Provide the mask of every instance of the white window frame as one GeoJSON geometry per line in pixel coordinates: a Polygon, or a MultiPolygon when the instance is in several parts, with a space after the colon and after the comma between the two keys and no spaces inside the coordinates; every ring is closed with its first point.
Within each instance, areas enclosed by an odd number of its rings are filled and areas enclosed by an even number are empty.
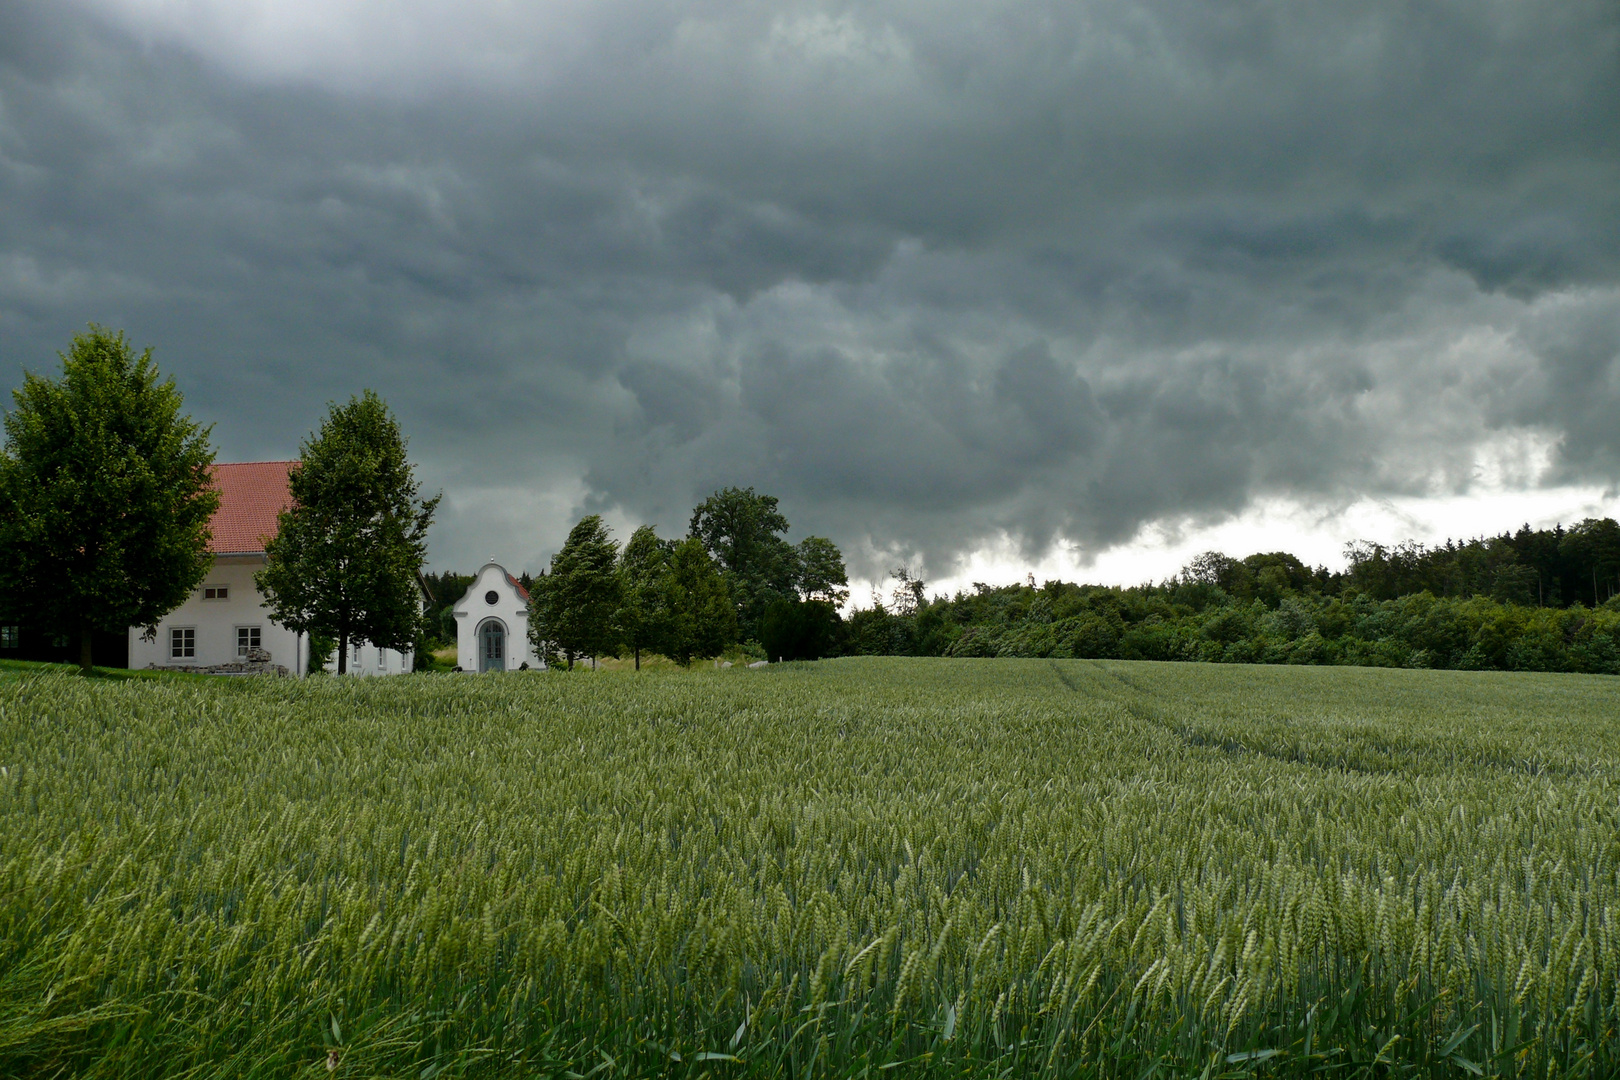
{"type": "Polygon", "coordinates": [[[206,601],[228,601],[230,586],[222,585],[207,585],[203,587],[202,598],[206,601]]]}
{"type": "Polygon", "coordinates": [[[196,626],[170,626],[169,631],[169,659],[174,660],[196,659],[196,626]]]}
{"type": "Polygon", "coordinates": [[[246,657],[249,649],[262,648],[262,625],[242,625],[235,627],[236,639],[236,655],[239,659],[246,657]],[[250,643],[244,646],[243,642],[244,632],[249,637],[250,643]]]}

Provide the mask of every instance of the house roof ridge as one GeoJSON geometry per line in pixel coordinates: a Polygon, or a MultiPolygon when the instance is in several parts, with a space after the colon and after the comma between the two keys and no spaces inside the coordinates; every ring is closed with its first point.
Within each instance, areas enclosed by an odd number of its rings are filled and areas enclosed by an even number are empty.
{"type": "Polygon", "coordinates": [[[219,505],[208,523],[212,537],[209,548],[217,555],[264,553],[266,540],[276,535],[279,528],[279,514],[291,506],[290,475],[298,460],[278,460],[272,461],[216,463],[210,469],[212,485],[219,495],[219,505]]]}

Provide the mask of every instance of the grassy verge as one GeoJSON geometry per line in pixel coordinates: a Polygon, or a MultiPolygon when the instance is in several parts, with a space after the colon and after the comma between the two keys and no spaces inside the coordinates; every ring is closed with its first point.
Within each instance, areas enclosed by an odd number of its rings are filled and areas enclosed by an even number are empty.
{"type": "MultiPolygon", "coordinates": [[[[31,661],[9,660],[0,660],[0,678],[22,678],[35,675],[50,674],[80,676],[84,674],[76,664],[67,664],[31,661]]],[[[95,667],[88,673],[88,677],[101,680],[120,681],[136,680],[205,679],[209,677],[193,673],[146,669],[134,670],[130,669],[95,667]]]]}

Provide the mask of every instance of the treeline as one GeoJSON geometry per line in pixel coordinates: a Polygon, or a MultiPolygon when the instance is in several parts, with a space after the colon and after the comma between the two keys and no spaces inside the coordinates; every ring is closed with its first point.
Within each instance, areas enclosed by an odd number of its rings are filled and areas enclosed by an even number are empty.
{"type": "Polygon", "coordinates": [[[1053,582],[1003,587],[978,585],[970,592],[924,600],[926,587],[902,568],[891,602],[853,613],[845,628],[845,652],[872,654],[1102,658],[1620,673],[1620,524],[1592,518],[1571,529],[1535,530],[1431,547],[1407,543],[1393,549],[1365,543],[1350,546],[1344,572],[1309,567],[1288,553],[1259,554],[1240,559],[1209,552],[1163,583],[1121,588],[1053,582]]]}
{"type": "MultiPolygon", "coordinates": [[[[643,526],[620,548],[596,515],[581,520],[544,574],[522,580],[531,593],[531,636],[547,661],[568,666],[578,657],[662,654],[684,665],[738,643],[768,659],[807,659],[850,654],[973,657],[1056,657],[1594,672],[1620,674],[1620,525],[1610,518],[1434,546],[1352,544],[1344,571],[1309,566],[1288,552],[1261,553],[1241,559],[1210,551],[1162,583],[1119,587],[1046,582],[999,587],[981,584],[950,597],[928,595],[926,583],[902,566],[889,600],[840,616],[849,589],[841,552],[831,541],[816,536],[790,546],[776,498],[734,488],[716,493],[694,509],[686,537],[665,540],[643,526]]],[[[454,640],[453,606],[472,579],[468,575],[429,576],[444,640],[454,640]]]]}
{"type": "MultiPolygon", "coordinates": [[[[775,497],[730,487],[716,492],[693,509],[686,537],[661,539],[652,526],[640,526],[621,547],[597,514],[581,518],[542,574],[520,580],[529,595],[529,637],[549,666],[572,666],[579,657],[633,657],[638,670],[644,653],[659,654],[685,666],[742,642],[753,643],[760,655],[777,660],[829,656],[843,647],[838,607],[848,598],[848,581],[841,552],[830,539],[812,536],[793,546],[783,537],[790,527],[775,497]]],[[[437,611],[428,620],[446,642],[455,639],[454,607],[472,580],[470,575],[438,574],[423,578],[437,611]]]]}

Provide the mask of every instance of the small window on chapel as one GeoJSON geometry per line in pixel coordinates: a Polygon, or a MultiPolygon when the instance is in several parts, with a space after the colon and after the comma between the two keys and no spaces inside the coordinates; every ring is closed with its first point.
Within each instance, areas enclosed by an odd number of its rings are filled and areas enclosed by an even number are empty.
{"type": "Polygon", "coordinates": [[[229,598],[229,586],[205,586],[203,598],[206,600],[224,600],[229,598]]]}
{"type": "Polygon", "coordinates": [[[487,604],[492,606],[497,604],[499,600],[498,592],[491,590],[485,593],[485,599],[487,604]]]}
{"type": "Polygon", "coordinates": [[[251,650],[261,649],[261,628],[257,626],[241,627],[236,628],[237,640],[237,655],[244,658],[251,650]]]}

